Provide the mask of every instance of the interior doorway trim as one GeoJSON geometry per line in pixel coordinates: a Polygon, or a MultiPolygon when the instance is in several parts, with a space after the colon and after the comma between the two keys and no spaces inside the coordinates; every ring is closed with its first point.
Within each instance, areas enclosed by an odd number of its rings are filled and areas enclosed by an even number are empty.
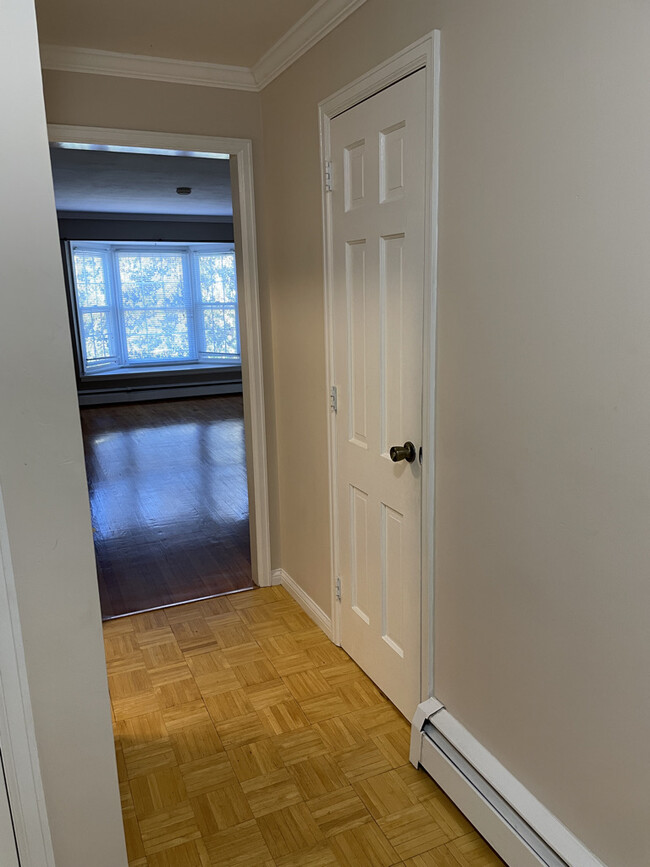
{"type": "Polygon", "coordinates": [[[228,154],[231,158],[233,209],[233,221],[235,230],[240,327],[242,347],[242,376],[247,456],[252,573],[253,580],[259,586],[269,586],[271,582],[271,565],[263,371],[253,175],[252,142],[248,139],[213,137],[146,131],[50,124],[47,129],[50,143],[72,143],[167,150],[177,155],[191,155],[197,153],[228,154]]]}
{"type": "Polygon", "coordinates": [[[44,797],[25,661],[15,585],[2,494],[0,490],[0,748],[3,752],[0,767],[0,786],[5,784],[1,777],[3,765],[17,850],[22,863],[35,867],[54,867],[54,856],[44,797]]]}
{"type": "MultiPolygon", "coordinates": [[[[425,104],[422,108],[426,118],[426,142],[425,146],[426,174],[424,181],[426,189],[423,350],[422,440],[423,444],[421,555],[421,701],[433,695],[434,611],[434,503],[436,317],[437,295],[438,162],[440,31],[433,31],[318,104],[322,166],[326,177],[322,195],[325,303],[325,338],[327,362],[327,391],[336,385],[334,375],[333,280],[332,214],[327,179],[331,164],[330,124],[333,118],[416,71],[424,68],[426,76],[425,104]]],[[[341,612],[337,592],[337,579],[339,572],[339,551],[337,523],[336,480],[337,476],[335,414],[330,412],[328,435],[330,520],[332,633],[335,642],[341,644],[341,612]]]]}

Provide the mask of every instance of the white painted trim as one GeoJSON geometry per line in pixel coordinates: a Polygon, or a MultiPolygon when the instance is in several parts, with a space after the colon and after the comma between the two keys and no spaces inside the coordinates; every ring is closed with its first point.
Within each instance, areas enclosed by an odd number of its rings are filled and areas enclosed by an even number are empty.
{"type": "Polygon", "coordinates": [[[124,53],[81,47],[44,44],[40,46],[42,69],[167,82],[172,83],[259,92],[362,5],[366,0],[320,0],[279,39],[252,67],[237,66],[124,53]]]}
{"type": "Polygon", "coordinates": [[[251,70],[260,91],[265,87],[363,4],[366,0],[320,0],[258,60],[251,70]]]}
{"type": "Polygon", "coordinates": [[[251,549],[253,564],[253,578],[259,586],[269,586],[271,578],[270,533],[262,351],[253,175],[252,145],[251,140],[91,127],[48,125],[49,142],[63,142],[152,148],[183,153],[226,153],[235,158],[237,183],[233,192],[237,199],[241,240],[240,260],[242,265],[238,278],[238,289],[240,305],[240,326],[246,349],[246,358],[241,365],[247,430],[250,438],[252,454],[247,455],[247,468],[249,479],[251,527],[251,549]]]}
{"type": "Polygon", "coordinates": [[[419,707],[414,718],[412,734],[412,756],[439,784],[478,830],[507,863],[523,867],[539,867],[543,865],[562,867],[604,867],[603,863],[536,798],[436,700],[432,699],[419,707]],[[445,754],[425,728],[427,721],[455,751],[455,760],[445,754]],[[498,796],[504,812],[497,810],[485,795],[491,790],[498,796]],[[546,847],[546,854],[539,854],[532,848],[534,836],[546,847]],[[419,741],[419,749],[413,756],[413,744],[419,741]]]}
{"type": "Polygon", "coordinates": [[[258,86],[250,69],[246,67],[232,66],[202,62],[197,62],[115,52],[79,47],[42,44],[40,48],[42,69],[167,82],[171,83],[249,91],[259,91],[258,86]]]}
{"type": "Polygon", "coordinates": [[[302,608],[309,617],[321,628],[328,638],[332,639],[332,621],[310,596],[296,582],[284,569],[277,569],[272,571],[272,585],[282,585],[302,608]]]}
{"type": "Polygon", "coordinates": [[[25,663],[16,592],[2,494],[0,490],[0,741],[12,816],[21,863],[28,867],[54,867],[54,857],[44,797],[25,663]]]}
{"type": "MultiPolygon", "coordinates": [[[[427,209],[425,216],[425,295],[423,377],[423,415],[422,536],[421,651],[421,699],[433,696],[434,560],[434,535],[435,375],[436,341],[438,187],[439,144],[439,108],[440,32],[433,31],[319,104],[319,118],[321,166],[331,159],[330,124],[334,117],[419,69],[424,69],[426,76],[426,145],[425,149],[426,171],[425,181],[427,209]]],[[[325,400],[334,381],[333,312],[333,259],[330,198],[323,185],[322,201],[325,310],[326,382],[324,392],[325,400]]],[[[328,436],[330,527],[332,622],[333,641],[341,644],[341,627],[340,604],[336,597],[336,580],[339,570],[336,489],[336,444],[335,415],[330,413],[328,436]]]]}

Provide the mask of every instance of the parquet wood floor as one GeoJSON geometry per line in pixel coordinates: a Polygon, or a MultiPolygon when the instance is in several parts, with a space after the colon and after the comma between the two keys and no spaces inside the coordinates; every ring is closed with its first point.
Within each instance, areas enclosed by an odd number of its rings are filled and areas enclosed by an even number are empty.
{"type": "Polygon", "coordinates": [[[252,587],[242,395],[223,395],[212,397],[81,409],[102,616],[108,618],[252,587]]]}
{"type": "Polygon", "coordinates": [[[105,622],[104,631],[124,823],[130,867],[328,867],[335,864],[350,867],[494,867],[504,865],[435,783],[408,763],[409,725],[342,649],[332,644],[281,587],[260,589],[105,622]]]}

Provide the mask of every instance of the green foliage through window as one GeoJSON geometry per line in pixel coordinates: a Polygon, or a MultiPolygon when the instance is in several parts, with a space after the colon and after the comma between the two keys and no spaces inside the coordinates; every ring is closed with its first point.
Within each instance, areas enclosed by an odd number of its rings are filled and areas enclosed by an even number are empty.
{"type": "Polygon", "coordinates": [[[205,249],[207,245],[175,246],[154,245],[82,244],[72,244],[72,259],[77,309],[85,372],[107,366],[126,367],[135,365],[192,362],[239,363],[240,355],[235,258],[232,250],[205,249]]]}

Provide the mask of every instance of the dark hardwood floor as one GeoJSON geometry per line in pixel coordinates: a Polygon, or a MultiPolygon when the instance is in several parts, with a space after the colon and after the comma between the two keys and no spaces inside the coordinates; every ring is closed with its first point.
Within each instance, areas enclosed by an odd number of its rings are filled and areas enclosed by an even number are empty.
{"type": "Polygon", "coordinates": [[[102,614],[106,618],[252,587],[242,397],[238,395],[81,409],[81,413],[102,614]]]}

